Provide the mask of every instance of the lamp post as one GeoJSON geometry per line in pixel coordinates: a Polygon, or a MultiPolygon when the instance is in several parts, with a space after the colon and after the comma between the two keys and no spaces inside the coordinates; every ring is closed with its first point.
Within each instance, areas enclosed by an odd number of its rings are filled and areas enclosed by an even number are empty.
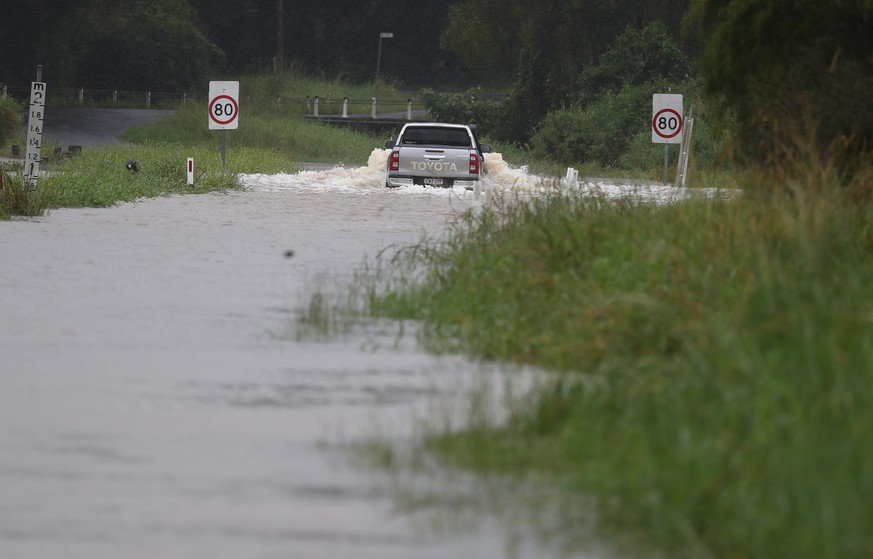
{"type": "Polygon", "coordinates": [[[377,59],[376,78],[378,81],[379,76],[381,57],[381,49],[382,39],[387,38],[393,38],[393,32],[381,32],[379,35],[379,43],[377,59]]]}

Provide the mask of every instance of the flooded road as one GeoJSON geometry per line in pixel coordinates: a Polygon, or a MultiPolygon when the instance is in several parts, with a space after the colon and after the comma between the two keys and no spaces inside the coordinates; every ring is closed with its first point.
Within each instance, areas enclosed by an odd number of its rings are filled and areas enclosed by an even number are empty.
{"type": "MultiPolygon", "coordinates": [[[[377,149],[368,167],[304,172],[297,175],[245,176],[247,191],[154,199],[107,209],[58,210],[41,219],[0,222],[0,555],[5,559],[270,558],[546,557],[552,554],[507,533],[507,527],[486,523],[465,533],[429,534],[388,496],[373,489],[371,478],[319,446],[337,437],[353,439],[380,424],[398,428],[401,436],[412,436],[410,418],[437,399],[463,399],[461,387],[483,367],[459,357],[432,357],[409,345],[396,349],[378,348],[358,340],[325,342],[295,341],[293,316],[315,285],[350,277],[363,260],[389,245],[405,245],[439,233],[474,202],[472,193],[461,190],[384,189],[383,154],[377,149]]],[[[530,179],[523,171],[504,169],[510,185],[530,179]]]]}

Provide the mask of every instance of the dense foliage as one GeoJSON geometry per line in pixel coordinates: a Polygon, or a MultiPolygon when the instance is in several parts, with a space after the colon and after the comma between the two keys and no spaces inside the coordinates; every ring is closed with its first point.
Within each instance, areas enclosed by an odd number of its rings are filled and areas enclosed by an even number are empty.
{"type": "Polygon", "coordinates": [[[477,124],[481,133],[490,134],[494,126],[500,104],[499,100],[494,99],[484,94],[481,88],[475,88],[463,93],[441,93],[428,88],[421,90],[420,95],[428,110],[435,120],[450,122],[468,123],[477,124]]]}
{"type": "MultiPolygon", "coordinates": [[[[689,109],[699,92],[699,85],[690,78],[693,66],[659,21],[639,30],[629,27],[617,38],[612,48],[600,56],[598,63],[587,67],[581,76],[577,97],[570,107],[552,110],[534,129],[530,142],[537,157],[560,162],[588,161],[606,167],[627,166],[626,156],[636,138],[642,136],[650,143],[651,132],[649,124],[652,93],[675,90],[684,94],[689,101],[689,109]]],[[[657,161],[657,151],[648,146],[647,152],[651,153],[647,168],[657,161]]]]}
{"type": "Polygon", "coordinates": [[[285,0],[31,0],[5,3],[0,14],[0,83],[19,85],[32,81],[37,64],[44,66],[44,78],[55,86],[131,90],[180,91],[203,90],[208,79],[225,79],[243,73],[271,71],[276,67],[295,67],[313,73],[326,73],[363,81],[373,79],[379,57],[382,77],[415,82],[456,79],[464,73],[453,53],[439,49],[438,40],[454,1],[421,3],[411,10],[408,3],[397,0],[294,2],[285,0]],[[379,41],[381,32],[392,32],[394,37],[379,41]]]}
{"type": "Polygon", "coordinates": [[[870,92],[873,87],[873,0],[837,0],[830,2],[786,0],[695,0],[692,14],[701,21],[706,39],[702,65],[708,91],[720,102],[723,112],[735,118],[738,148],[746,155],[779,157],[784,151],[787,137],[806,127],[815,128],[821,150],[835,145],[840,150],[848,150],[850,160],[859,149],[869,148],[873,139],[873,103],[870,92]]]}
{"type": "MultiPolygon", "coordinates": [[[[581,78],[587,67],[596,64],[599,57],[611,49],[615,39],[629,26],[639,30],[653,22],[659,22],[674,41],[678,40],[681,21],[688,8],[688,0],[660,0],[650,1],[628,0],[594,2],[579,0],[556,3],[529,2],[525,0],[466,0],[453,8],[448,27],[443,34],[443,44],[458,53],[471,67],[480,69],[484,76],[499,73],[504,78],[508,69],[515,84],[498,119],[499,126],[495,132],[501,140],[526,142],[532,131],[549,111],[565,107],[578,98],[581,78]]],[[[649,53],[636,52],[634,57],[649,53]]]]}
{"type": "Polygon", "coordinates": [[[181,91],[209,80],[210,70],[223,64],[224,53],[199,30],[194,21],[194,11],[186,0],[160,0],[149,2],[134,0],[33,0],[29,2],[15,2],[4,5],[0,19],[0,44],[5,53],[16,53],[0,59],[0,82],[16,85],[26,84],[34,78],[37,65],[43,65],[43,80],[57,86],[131,90],[181,91]]]}

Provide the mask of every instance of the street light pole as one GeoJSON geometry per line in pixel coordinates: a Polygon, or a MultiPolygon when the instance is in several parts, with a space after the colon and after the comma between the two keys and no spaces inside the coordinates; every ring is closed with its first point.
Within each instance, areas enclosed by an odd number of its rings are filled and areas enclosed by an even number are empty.
{"type": "Polygon", "coordinates": [[[274,73],[278,73],[284,70],[284,0],[277,0],[276,7],[276,17],[277,21],[276,36],[276,55],[274,59],[274,73]]]}
{"type": "Polygon", "coordinates": [[[381,46],[383,38],[393,38],[393,32],[381,32],[379,36],[379,40],[377,60],[376,77],[378,81],[380,69],[381,55],[381,46]]]}

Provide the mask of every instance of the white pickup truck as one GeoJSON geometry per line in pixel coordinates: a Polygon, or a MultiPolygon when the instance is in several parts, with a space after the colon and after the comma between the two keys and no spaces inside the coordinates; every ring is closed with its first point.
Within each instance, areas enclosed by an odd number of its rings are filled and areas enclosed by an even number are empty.
{"type": "Polygon", "coordinates": [[[415,122],[405,124],[398,135],[397,139],[386,142],[384,146],[392,151],[388,155],[386,187],[393,188],[404,186],[419,185],[449,188],[455,186],[461,186],[472,189],[476,181],[480,180],[485,172],[484,155],[492,150],[489,144],[480,144],[477,137],[475,125],[415,122]]]}

